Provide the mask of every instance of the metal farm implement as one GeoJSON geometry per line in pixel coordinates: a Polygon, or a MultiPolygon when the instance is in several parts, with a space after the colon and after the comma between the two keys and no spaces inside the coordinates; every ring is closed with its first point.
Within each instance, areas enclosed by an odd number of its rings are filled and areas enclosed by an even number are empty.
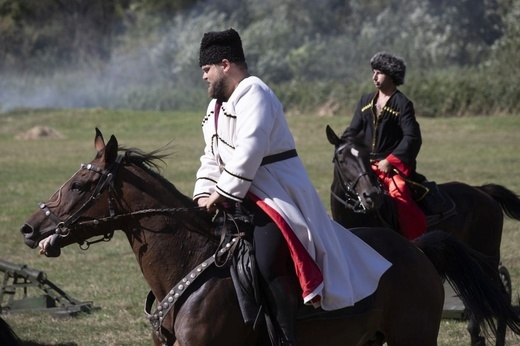
{"type": "Polygon", "coordinates": [[[23,312],[48,312],[57,317],[73,316],[81,312],[89,312],[97,308],[93,307],[92,302],[81,302],[71,297],[48,279],[46,274],[42,271],[30,268],[26,265],[18,265],[0,259],[0,272],[4,273],[0,295],[0,314],[23,312]]]}

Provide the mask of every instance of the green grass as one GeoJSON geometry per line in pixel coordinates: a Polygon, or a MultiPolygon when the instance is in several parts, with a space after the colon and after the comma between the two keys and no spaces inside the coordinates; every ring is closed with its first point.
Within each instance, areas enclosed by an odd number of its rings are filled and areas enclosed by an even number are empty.
{"type": "MultiPolygon", "coordinates": [[[[38,202],[44,201],[79,168],[80,163],[91,161],[95,154],[93,143],[96,127],[100,128],[107,140],[113,133],[122,145],[149,151],[159,148],[173,141],[175,155],[167,160],[162,173],[185,194],[190,195],[202,150],[201,113],[114,111],[90,109],[86,110],[58,110],[20,111],[0,115],[0,259],[17,264],[24,264],[47,273],[49,279],[71,296],[81,301],[93,301],[101,310],[74,318],[56,319],[46,314],[24,313],[3,316],[23,339],[45,345],[151,345],[150,327],[143,314],[143,304],[148,289],[123,233],[118,231],[112,242],[97,244],[86,252],[75,246],[66,247],[58,259],[47,259],[26,247],[18,230],[25,220],[36,208],[38,202]],[[15,136],[38,125],[52,127],[64,135],[63,139],[16,140],[15,136]]],[[[423,145],[417,168],[430,179],[439,182],[456,180],[478,185],[491,182],[503,185],[520,193],[520,180],[515,172],[520,163],[519,146],[520,116],[496,116],[492,117],[451,118],[436,119],[419,118],[423,134],[423,145]]],[[[325,127],[328,123],[337,132],[343,131],[351,117],[320,117],[307,115],[288,117],[289,122],[297,143],[297,148],[325,205],[329,205],[329,187],[332,176],[332,148],[325,136],[325,127]]],[[[520,286],[519,223],[506,219],[502,244],[502,258],[512,277],[515,297],[520,286]]],[[[439,345],[459,345],[470,344],[465,322],[446,320],[442,322],[439,345]]],[[[520,339],[509,336],[508,345],[520,345],[520,339]]]]}

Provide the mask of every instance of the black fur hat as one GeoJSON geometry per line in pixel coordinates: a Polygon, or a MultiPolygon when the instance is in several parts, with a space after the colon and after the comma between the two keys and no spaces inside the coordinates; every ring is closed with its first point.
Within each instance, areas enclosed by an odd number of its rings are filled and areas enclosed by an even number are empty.
{"type": "Polygon", "coordinates": [[[209,65],[219,63],[224,59],[234,62],[245,61],[245,57],[243,51],[241,39],[237,31],[231,28],[227,30],[218,32],[208,32],[204,34],[200,45],[199,66],[209,65]]]}
{"type": "Polygon", "coordinates": [[[400,58],[385,52],[378,52],[370,59],[371,66],[373,70],[378,70],[389,76],[393,81],[396,86],[404,84],[405,75],[406,71],[406,66],[404,60],[400,58]]]}

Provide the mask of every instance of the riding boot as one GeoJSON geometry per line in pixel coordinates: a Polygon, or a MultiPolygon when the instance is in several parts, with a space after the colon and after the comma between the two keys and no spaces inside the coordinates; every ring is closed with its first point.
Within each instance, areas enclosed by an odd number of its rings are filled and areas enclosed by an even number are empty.
{"type": "Polygon", "coordinates": [[[295,330],[297,303],[296,297],[291,293],[292,291],[288,276],[280,276],[269,283],[266,295],[270,317],[277,322],[280,330],[280,345],[284,346],[289,345],[296,345],[295,330]]]}

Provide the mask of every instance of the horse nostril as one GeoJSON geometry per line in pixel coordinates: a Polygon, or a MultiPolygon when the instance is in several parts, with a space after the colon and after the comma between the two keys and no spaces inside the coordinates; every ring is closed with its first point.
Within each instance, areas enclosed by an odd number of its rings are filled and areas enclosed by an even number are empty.
{"type": "Polygon", "coordinates": [[[25,224],[20,228],[20,232],[26,237],[30,237],[33,233],[34,230],[31,225],[25,224]]]}

